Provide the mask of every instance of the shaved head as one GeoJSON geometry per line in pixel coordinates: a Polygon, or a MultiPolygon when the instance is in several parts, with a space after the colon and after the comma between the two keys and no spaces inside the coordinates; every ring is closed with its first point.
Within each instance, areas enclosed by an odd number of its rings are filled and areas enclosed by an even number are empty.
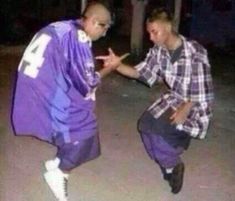
{"type": "Polygon", "coordinates": [[[96,19],[104,22],[108,24],[112,23],[111,22],[111,16],[109,11],[105,6],[100,3],[92,3],[88,5],[84,12],[83,16],[86,18],[96,18],[96,19]]]}
{"type": "Polygon", "coordinates": [[[111,15],[109,11],[103,4],[95,2],[95,3],[88,4],[88,5],[85,10],[82,17],[82,21],[81,22],[84,30],[87,34],[93,41],[97,40],[101,37],[105,36],[107,32],[111,25],[111,15]]]}

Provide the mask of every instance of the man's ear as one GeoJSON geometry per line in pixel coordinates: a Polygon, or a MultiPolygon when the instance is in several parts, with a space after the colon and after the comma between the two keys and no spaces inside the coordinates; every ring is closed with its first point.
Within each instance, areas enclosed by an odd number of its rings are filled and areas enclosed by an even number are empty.
{"type": "Polygon", "coordinates": [[[98,23],[97,19],[93,16],[91,18],[92,25],[96,28],[99,26],[98,23]]]}

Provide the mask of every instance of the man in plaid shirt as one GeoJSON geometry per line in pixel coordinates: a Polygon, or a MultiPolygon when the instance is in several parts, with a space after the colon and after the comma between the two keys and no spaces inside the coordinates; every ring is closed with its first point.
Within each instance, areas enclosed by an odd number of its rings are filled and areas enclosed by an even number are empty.
{"type": "Polygon", "coordinates": [[[210,70],[210,65],[208,61],[207,52],[198,42],[189,40],[173,31],[173,17],[164,9],[160,8],[153,11],[147,20],[147,28],[150,38],[154,45],[149,51],[144,61],[133,67],[122,63],[120,58],[110,49],[108,56],[101,56],[96,58],[104,60],[104,67],[116,67],[118,72],[126,76],[137,79],[151,86],[157,81],[164,82],[168,90],[159,97],[143,114],[139,120],[138,126],[145,148],[151,159],[155,160],[160,166],[164,176],[164,179],[168,181],[171,188],[172,193],[177,194],[181,189],[183,184],[184,168],[184,164],[179,156],[189,147],[191,138],[196,138],[201,139],[205,138],[211,116],[212,116],[211,109],[213,98],[213,93],[212,80],[210,70]]]}

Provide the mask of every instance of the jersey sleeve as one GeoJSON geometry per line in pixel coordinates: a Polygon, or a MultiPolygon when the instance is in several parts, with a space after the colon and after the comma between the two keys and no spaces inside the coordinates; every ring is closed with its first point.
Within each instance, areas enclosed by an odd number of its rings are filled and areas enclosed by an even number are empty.
{"type": "Polygon", "coordinates": [[[90,45],[88,40],[87,42],[86,36],[84,32],[80,30],[76,33],[72,32],[66,35],[63,40],[63,44],[65,52],[64,51],[65,56],[67,59],[67,72],[70,80],[73,86],[84,96],[85,96],[93,90],[100,82],[100,78],[99,73],[95,72],[95,68],[93,54],[90,45]]]}

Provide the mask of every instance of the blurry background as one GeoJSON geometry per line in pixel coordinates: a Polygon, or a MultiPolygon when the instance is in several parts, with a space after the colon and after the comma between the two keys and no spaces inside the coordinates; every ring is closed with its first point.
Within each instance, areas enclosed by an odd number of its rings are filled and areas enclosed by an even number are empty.
{"type": "MultiPolygon", "coordinates": [[[[148,39],[147,33],[145,30],[145,18],[151,10],[157,7],[164,6],[174,13],[177,24],[176,28],[182,35],[198,41],[207,48],[212,66],[212,73],[220,78],[224,81],[231,81],[235,82],[235,23],[235,0],[142,0],[99,0],[103,3],[111,10],[114,22],[106,37],[94,43],[94,50],[97,51],[97,46],[100,54],[104,52],[111,46],[118,52],[130,51],[132,53],[129,58],[130,62],[137,62],[144,57],[148,49],[152,45],[148,39]]],[[[54,21],[70,19],[76,19],[80,17],[84,8],[92,0],[33,0],[0,0],[0,47],[1,51],[10,46],[22,45],[26,45],[34,34],[41,28],[54,21]]]]}
{"type": "MultiPolygon", "coordinates": [[[[174,12],[175,6],[179,1],[181,5],[180,12],[180,18],[179,31],[184,35],[198,40],[207,45],[222,46],[234,45],[235,37],[235,0],[161,0],[104,0],[100,2],[104,2],[112,11],[114,17],[115,23],[111,31],[120,36],[130,36],[131,32],[131,26],[133,19],[133,13],[132,12],[135,4],[139,2],[145,2],[145,12],[139,14],[147,15],[153,8],[160,6],[165,6],[174,12]]],[[[82,4],[92,2],[89,0],[85,1],[77,0],[18,0],[0,0],[0,24],[1,28],[0,37],[0,43],[6,44],[21,43],[25,41],[41,27],[53,21],[62,20],[72,18],[78,18],[81,14],[82,4]]]]}

